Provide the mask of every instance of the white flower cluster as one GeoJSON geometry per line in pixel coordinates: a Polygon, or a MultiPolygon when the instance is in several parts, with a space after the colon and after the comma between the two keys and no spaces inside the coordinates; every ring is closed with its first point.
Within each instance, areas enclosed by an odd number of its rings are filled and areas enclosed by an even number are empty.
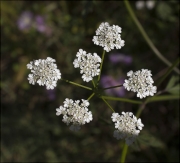
{"type": "Polygon", "coordinates": [[[135,140],[138,135],[139,135],[140,131],[144,125],[142,123],[140,118],[138,119],[134,116],[132,112],[122,112],[122,115],[120,115],[117,113],[113,113],[111,117],[113,122],[115,122],[115,128],[117,128],[118,129],[114,131],[114,137],[118,139],[125,139],[127,145],[131,145],[135,140]]]}
{"type": "Polygon", "coordinates": [[[87,54],[86,51],[81,50],[83,49],[79,49],[79,53],[78,51],[76,55],[77,56],[77,60],[76,58],[73,63],[75,68],[78,68],[79,66],[80,70],[81,68],[80,73],[84,75],[82,75],[82,79],[87,82],[91,81],[95,75],[96,76],[99,75],[100,71],[99,67],[101,62],[101,58],[95,53],[93,53],[93,55],[90,53],[87,54]]]}
{"type": "Polygon", "coordinates": [[[56,114],[58,116],[62,114],[63,115],[63,119],[62,121],[68,125],[70,124],[68,123],[72,123],[72,126],[71,124],[70,128],[72,131],[76,131],[80,129],[80,126],[86,124],[84,123],[89,123],[93,119],[91,111],[88,111],[89,102],[86,100],[82,99],[82,103],[80,105],[80,100],[73,101],[72,99],[68,99],[67,97],[63,103],[65,104],[62,106],[61,106],[55,110],[57,111],[56,114]]]}
{"type": "Polygon", "coordinates": [[[61,79],[61,74],[59,69],[57,69],[57,65],[54,63],[55,61],[56,60],[49,57],[46,58],[48,59],[42,59],[31,61],[31,62],[27,64],[27,68],[30,69],[32,74],[29,74],[28,77],[29,83],[34,85],[36,82],[41,86],[42,84],[42,86],[46,85],[46,88],[49,89],[54,89],[54,87],[56,87],[57,80],[60,79],[61,79]]]}
{"type": "Polygon", "coordinates": [[[106,23],[101,23],[99,27],[96,31],[96,36],[94,36],[92,42],[93,40],[94,44],[104,47],[104,50],[108,52],[112,50],[110,49],[114,49],[114,47],[117,49],[121,49],[121,47],[123,47],[125,43],[125,41],[121,39],[121,34],[120,36],[121,31],[121,27],[120,27],[116,25],[110,26],[109,23],[105,22],[106,23]]]}
{"type": "Polygon", "coordinates": [[[132,71],[132,70],[127,73],[127,76],[129,76],[129,80],[125,80],[125,83],[123,85],[125,88],[126,89],[129,91],[137,92],[137,97],[141,98],[141,99],[146,97],[147,96],[153,96],[156,91],[157,87],[152,85],[154,82],[151,76],[152,76],[151,71],[146,69],[142,69],[141,71],[139,70],[135,72],[132,71]]]}

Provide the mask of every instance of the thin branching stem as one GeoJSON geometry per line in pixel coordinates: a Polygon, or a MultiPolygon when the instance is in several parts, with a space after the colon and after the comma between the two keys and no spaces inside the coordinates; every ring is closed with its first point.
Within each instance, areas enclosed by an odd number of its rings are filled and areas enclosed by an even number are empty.
{"type": "Polygon", "coordinates": [[[126,162],[125,161],[128,149],[128,147],[125,142],[123,149],[122,155],[120,161],[122,163],[126,162]]]}
{"type": "Polygon", "coordinates": [[[101,98],[108,106],[114,113],[115,111],[114,110],[108,102],[102,97],[101,98]]]}
{"type": "Polygon", "coordinates": [[[103,88],[103,90],[115,88],[124,86],[122,85],[116,85],[118,86],[113,86],[105,88],[103,88]]]}
{"type": "Polygon", "coordinates": [[[88,98],[87,100],[90,101],[90,100],[95,94],[96,93],[92,93],[88,98]]]}
{"type": "Polygon", "coordinates": [[[175,66],[176,67],[180,62],[180,58],[178,58],[173,64],[173,66],[172,64],[163,76],[162,76],[157,84],[157,86],[161,84],[171,72],[175,66]]]}
{"type": "Polygon", "coordinates": [[[125,98],[114,97],[108,96],[100,96],[103,97],[105,99],[109,100],[118,101],[127,102],[135,104],[140,104],[143,102],[140,101],[127,99],[125,98]]]}
{"type": "Polygon", "coordinates": [[[100,68],[100,72],[98,78],[97,83],[99,83],[101,75],[102,68],[105,54],[105,49],[102,54],[102,58],[100,68]]]}
{"type": "Polygon", "coordinates": [[[93,86],[95,89],[95,84],[93,79],[92,82],[93,86]]]}
{"type": "Polygon", "coordinates": [[[60,79],[66,82],[80,87],[90,90],[92,90],[92,88],[79,84],[65,79],[63,79],[62,78],[60,79]]]}

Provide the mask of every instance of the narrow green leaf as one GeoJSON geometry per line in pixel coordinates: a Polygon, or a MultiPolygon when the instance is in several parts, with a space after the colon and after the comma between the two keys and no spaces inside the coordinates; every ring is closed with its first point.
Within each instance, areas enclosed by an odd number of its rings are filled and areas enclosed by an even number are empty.
{"type": "Polygon", "coordinates": [[[173,87],[177,79],[175,76],[172,76],[168,83],[166,87],[166,90],[168,90],[168,89],[173,87]]]}
{"type": "Polygon", "coordinates": [[[180,93],[180,84],[177,84],[177,85],[173,87],[168,89],[167,91],[172,94],[177,95],[180,93]]]}
{"type": "Polygon", "coordinates": [[[165,144],[158,138],[151,134],[146,131],[147,132],[141,133],[137,138],[137,142],[141,145],[149,147],[148,146],[159,148],[163,148],[162,149],[166,148],[165,144]]]}
{"type": "Polygon", "coordinates": [[[174,65],[171,65],[163,76],[159,79],[157,85],[156,83],[157,86],[161,84],[171,72],[173,69],[175,67],[179,64],[180,60],[180,58],[179,58],[172,64],[174,65]]]}

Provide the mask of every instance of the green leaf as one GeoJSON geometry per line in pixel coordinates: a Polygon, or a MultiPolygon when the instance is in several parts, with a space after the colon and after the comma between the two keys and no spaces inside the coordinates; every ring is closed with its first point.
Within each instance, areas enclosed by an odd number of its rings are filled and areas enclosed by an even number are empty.
{"type": "Polygon", "coordinates": [[[162,19],[167,20],[172,16],[172,10],[170,6],[166,3],[164,2],[162,2],[158,4],[157,9],[158,16],[162,19]]]}
{"type": "Polygon", "coordinates": [[[138,136],[137,141],[138,144],[145,147],[151,146],[152,147],[159,148],[163,149],[166,148],[165,144],[158,138],[146,131],[142,133],[138,136]]]}
{"type": "Polygon", "coordinates": [[[179,94],[180,90],[180,85],[179,84],[175,85],[178,80],[178,76],[172,76],[172,77],[169,81],[167,85],[165,90],[170,93],[175,95],[179,94]]]}
{"type": "Polygon", "coordinates": [[[177,79],[177,78],[178,77],[172,76],[168,83],[166,87],[166,90],[168,90],[168,89],[173,87],[177,79]]]}
{"type": "Polygon", "coordinates": [[[177,84],[177,85],[167,90],[169,93],[176,95],[180,93],[180,84],[177,84]]]}

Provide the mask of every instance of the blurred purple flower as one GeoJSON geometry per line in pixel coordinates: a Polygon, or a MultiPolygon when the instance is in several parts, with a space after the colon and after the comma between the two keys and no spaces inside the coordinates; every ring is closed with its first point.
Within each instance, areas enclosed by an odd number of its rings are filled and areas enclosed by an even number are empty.
{"type": "Polygon", "coordinates": [[[29,11],[24,11],[20,16],[17,22],[18,28],[21,30],[28,30],[32,27],[33,19],[32,21],[33,17],[33,14],[29,11]]]}
{"type": "Polygon", "coordinates": [[[132,62],[132,57],[130,56],[118,53],[113,53],[111,54],[110,54],[109,58],[111,62],[115,64],[119,62],[121,62],[127,64],[131,64],[132,62]]]}
{"type": "MultiPolygon", "coordinates": [[[[101,78],[101,84],[103,88],[111,87],[112,86],[116,86],[122,84],[124,81],[125,80],[121,78],[117,80],[116,80],[111,76],[103,75],[101,78]]],[[[125,91],[124,87],[116,87],[118,88],[114,88],[105,90],[106,93],[110,95],[116,95],[120,97],[124,96],[125,95],[125,91]]]]}
{"type": "Polygon", "coordinates": [[[44,21],[44,18],[43,17],[38,15],[38,16],[35,17],[35,26],[37,30],[38,31],[43,33],[46,29],[46,25],[44,21]]]}
{"type": "Polygon", "coordinates": [[[47,34],[45,35],[50,36],[52,32],[51,28],[45,23],[45,20],[43,16],[38,15],[34,17],[35,16],[31,13],[33,12],[28,11],[24,11],[20,16],[18,20],[17,21],[17,25],[20,30],[28,30],[33,27],[34,28],[39,32],[42,33],[47,34]]]}
{"type": "Polygon", "coordinates": [[[38,31],[42,33],[46,33],[44,34],[49,35],[51,34],[51,30],[49,26],[47,26],[47,24],[45,22],[44,17],[43,17],[39,15],[38,14],[35,18],[35,27],[37,30],[38,31]]]}
{"type": "Polygon", "coordinates": [[[53,90],[46,90],[47,95],[49,100],[51,101],[55,100],[56,96],[54,88],[53,90]]]}

